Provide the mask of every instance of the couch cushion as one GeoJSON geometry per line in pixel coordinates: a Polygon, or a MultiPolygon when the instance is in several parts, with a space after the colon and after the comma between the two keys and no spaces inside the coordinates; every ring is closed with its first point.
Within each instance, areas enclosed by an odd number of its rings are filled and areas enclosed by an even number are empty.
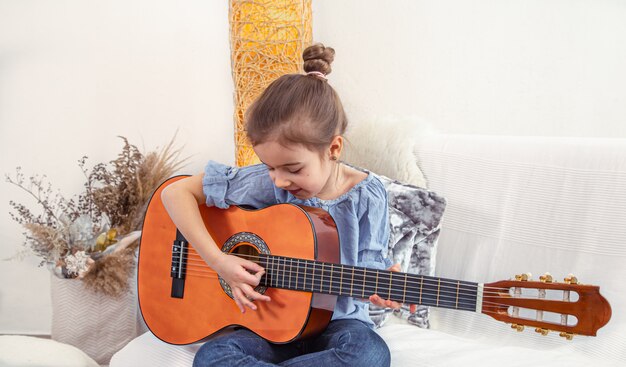
{"type": "Polygon", "coordinates": [[[97,363],[81,350],[71,345],[44,338],[14,335],[0,335],[0,366],[25,367],[98,367],[97,363]]]}

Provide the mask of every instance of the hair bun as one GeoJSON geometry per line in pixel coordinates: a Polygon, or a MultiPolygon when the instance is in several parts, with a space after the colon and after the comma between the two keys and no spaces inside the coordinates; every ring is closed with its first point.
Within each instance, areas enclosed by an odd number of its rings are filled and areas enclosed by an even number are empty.
{"type": "Polygon", "coordinates": [[[317,71],[326,75],[330,74],[332,70],[331,65],[334,59],[335,52],[333,48],[329,47],[325,47],[322,43],[316,43],[306,48],[303,52],[303,68],[306,73],[317,71]]]}

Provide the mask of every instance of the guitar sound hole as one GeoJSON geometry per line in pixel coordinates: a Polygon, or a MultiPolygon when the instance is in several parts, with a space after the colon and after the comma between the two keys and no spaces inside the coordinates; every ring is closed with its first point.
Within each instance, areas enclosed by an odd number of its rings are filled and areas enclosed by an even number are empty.
{"type": "Polygon", "coordinates": [[[252,245],[244,243],[236,246],[230,253],[237,256],[251,261],[259,264],[259,252],[257,248],[252,245]]]}
{"type": "MultiPolygon", "coordinates": [[[[222,251],[234,256],[237,256],[249,260],[258,264],[260,254],[269,254],[269,249],[263,240],[255,234],[246,232],[240,232],[229,238],[222,248],[222,251]]],[[[264,295],[268,287],[263,284],[266,284],[266,274],[261,279],[260,284],[255,287],[255,291],[264,295]]],[[[219,280],[220,284],[225,293],[231,298],[233,298],[232,291],[229,285],[228,285],[220,275],[219,280]]]]}

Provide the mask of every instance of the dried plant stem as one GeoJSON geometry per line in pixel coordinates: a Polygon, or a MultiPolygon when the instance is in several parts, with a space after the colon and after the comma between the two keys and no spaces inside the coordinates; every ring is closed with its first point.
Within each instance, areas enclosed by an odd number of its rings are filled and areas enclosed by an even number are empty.
{"type": "Polygon", "coordinates": [[[6,181],[28,193],[44,213],[37,215],[24,205],[10,201],[15,213],[10,213],[12,218],[26,228],[24,245],[29,248],[46,263],[51,264],[57,275],[61,274],[66,277],[76,277],[79,273],[88,287],[111,296],[120,295],[128,289],[128,280],[135,264],[134,251],[138,243],[120,245],[119,251],[105,251],[107,246],[117,246],[116,242],[141,227],[146,206],[154,192],[162,182],[173,175],[187,159],[179,159],[181,150],[174,148],[175,135],[163,149],[143,154],[124,137],[120,136],[124,144],[117,158],[107,163],[96,164],[91,170],[86,168],[87,157],[83,156],[77,163],[86,178],[83,191],[76,199],[67,200],[59,193],[53,196],[50,183],[45,182],[46,176],[31,176],[27,182],[18,166],[15,179],[6,174],[6,181]]]}
{"type": "Polygon", "coordinates": [[[7,174],[6,181],[16,186],[24,191],[31,196],[36,200],[37,204],[41,205],[46,213],[57,221],[59,221],[58,217],[56,216],[54,212],[50,207],[47,202],[47,200],[42,200],[40,195],[41,191],[41,187],[38,186],[37,195],[31,190],[25,187],[21,183],[13,181],[7,174]]]}

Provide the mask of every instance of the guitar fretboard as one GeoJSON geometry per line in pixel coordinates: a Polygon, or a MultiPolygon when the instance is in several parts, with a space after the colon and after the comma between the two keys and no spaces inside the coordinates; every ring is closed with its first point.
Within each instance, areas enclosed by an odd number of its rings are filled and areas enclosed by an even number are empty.
{"type": "Polygon", "coordinates": [[[261,279],[260,285],[278,288],[361,298],[367,298],[376,293],[382,298],[404,303],[472,311],[476,311],[479,288],[478,283],[398,272],[322,262],[270,255],[259,255],[259,264],[264,267],[266,272],[261,279]]]}

